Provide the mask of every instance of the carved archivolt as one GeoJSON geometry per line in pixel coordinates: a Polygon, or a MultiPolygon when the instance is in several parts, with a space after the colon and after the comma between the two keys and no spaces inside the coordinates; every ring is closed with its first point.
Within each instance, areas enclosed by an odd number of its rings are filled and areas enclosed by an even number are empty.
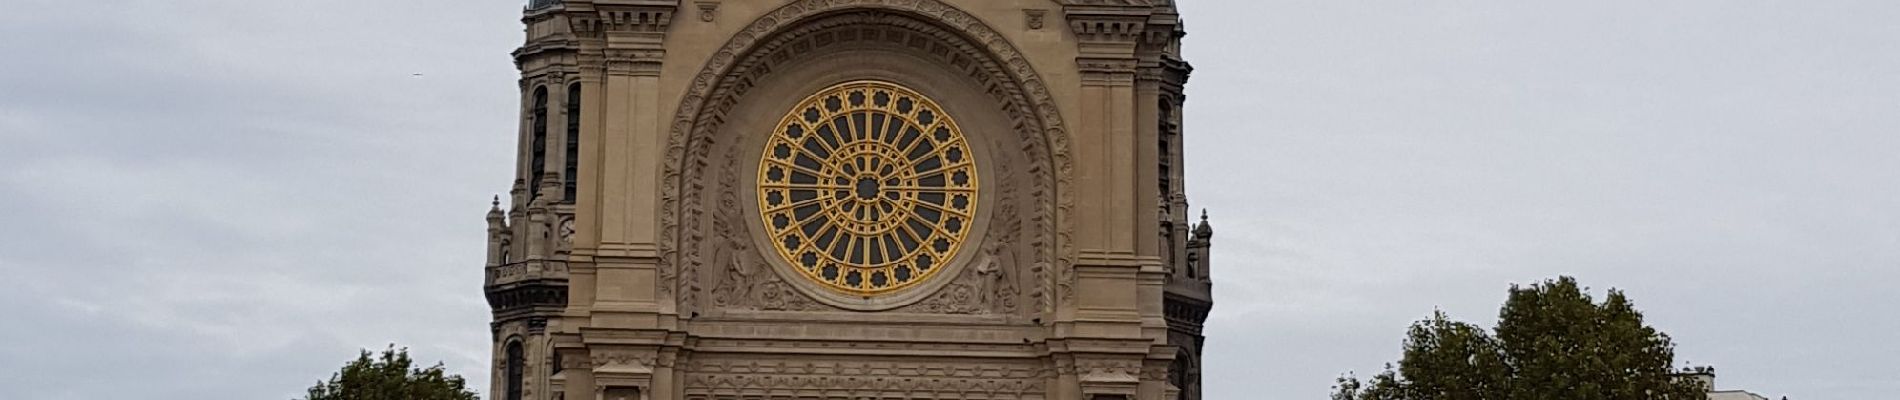
{"type": "MultiPolygon", "coordinates": [[[[1073,198],[1068,192],[1073,174],[1067,134],[1051,93],[1021,53],[1006,39],[973,16],[935,0],[798,0],[766,15],[735,36],[707,62],[688,87],[668,135],[663,188],[660,289],[667,296],[679,290],[683,313],[698,305],[699,278],[688,275],[703,265],[720,262],[700,252],[699,241],[711,239],[697,222],[723,207],[705,207],[702,194],[712,186],[705,175],[715,135],[729,111],[757,79],[770,73],[771,66],[809,49],[810,36],[838,27],[895,27],[907,32],[907,44],[940,56],[947,65],[966,71],[981,84],[1014,123],[1028,159],[1035,210],[1028,220],[1034,233],[1026,271],[1033,275],[1028,297],[1034,311],[1052,311],[1056,294],[1071,297],[1073,256],[1071,224],[1059,224],[1073,209],[1073,198]]],[[[746,296],[764,296],[773,292],[769,281],[747,290],[746,296]]],[[[736,230],[738,226],[729,222],[720,225],[736,230]]]]}

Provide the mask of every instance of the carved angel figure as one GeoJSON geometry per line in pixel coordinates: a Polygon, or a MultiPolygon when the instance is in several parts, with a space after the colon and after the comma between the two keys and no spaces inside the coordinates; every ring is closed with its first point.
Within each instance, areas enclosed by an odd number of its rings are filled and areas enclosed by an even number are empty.
{"type": "Polygon", "coordinates": [[[751,252],[750,246],[742,240],[727,238],[723,247],[715,253],[716,264],[722,268],[725,274],[720,283],[713,291],[713,295],[718,304],[725,306],[747,305],[752,301],[752,288],[756,282],[757,264],[752,262],[748,256],[751,252]]]}
{"type": "Polygon", "coordinates": [[[1000,310],[1014,309],[1014,285],[1007,275],[1014,266],[1014,258],[1001,242],[990,242],[984,248],[982,258],[976,266],[976,272],[978,276],[977,289],[978,303],[987,309],[1000,310]]]}

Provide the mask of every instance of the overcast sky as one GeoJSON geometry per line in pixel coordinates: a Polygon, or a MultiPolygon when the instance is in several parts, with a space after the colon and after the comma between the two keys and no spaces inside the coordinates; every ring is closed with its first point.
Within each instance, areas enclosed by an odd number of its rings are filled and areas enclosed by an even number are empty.
{"type": "MultiPolygon", "coordinates": [[[[1186,119],[1191,201],[1214,216],[1217,307],[1209,322],[1208,399],[1318,399],[1340,372],[1372,373],[1397,357],[1404,327],[1435,310],[1489,326],[1510,285],[1572,274],[1594,289],[1621,288],[1678,344],[1678,361],[1718,367],[1718,386],[1800,399],[1884,399],[1900,386],[1900,301],[1900,114],[1900,3],[1887,0],[1502,1],[1179,0],[1189,24],[1188,55],[1195,66],[1186,119]]],[[[517,93],[509,52],[521,42],[518,0],[295,1],[209,0],[8,0],[0,21],[0,322],[0,399],[290,398],[363,349],[395,342],[486,387],[488,313],[480,293],[485,209],[510,180],[517,93]]]]}

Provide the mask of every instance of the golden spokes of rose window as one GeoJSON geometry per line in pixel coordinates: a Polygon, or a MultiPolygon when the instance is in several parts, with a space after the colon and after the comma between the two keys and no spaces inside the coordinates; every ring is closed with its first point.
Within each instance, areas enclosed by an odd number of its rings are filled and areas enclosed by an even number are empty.
{"type": "Polygon", "coordinates": [[[867,296],[900,290],[929,279],[955,256],[969,236],[975,219],[979,194],[978,171],[962,131],[936,103],[908,88],[884,81],[854,81],[833,86],[808,97],[788,113],[774,131],[765,148],[758,179],[760,214],[775,248],[784,260],[806,277],[836,291],[867,296]]]}

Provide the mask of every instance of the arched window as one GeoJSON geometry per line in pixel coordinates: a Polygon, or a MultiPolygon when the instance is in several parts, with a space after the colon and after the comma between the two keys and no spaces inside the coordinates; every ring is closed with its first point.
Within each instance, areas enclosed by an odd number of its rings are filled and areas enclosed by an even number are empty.
{"type": "Polygon", "coordinates": [[[575,83],[568,87],[566,107],[565,167],[563,172],[564,186],[564,202],[572,204],[577,196],[577,176],[579,151],[581,112],[581,84],[575,83]]]}
{"type": "Polygon", "coordinates": [[[1195,384],[1194,379],[1195,371],[1190,370],[1195,367],[1192,355],[1185,351],[1180,351],[1170,367],[1168,378],[1170,384],[1178,389],[1177,400],[1190,400],[1195,398],[1193,391],[1190,386],[1195,384]]]}
{"type": "Polygon", "coordinates": [[[526,180],[531,200],[539,195],[538,183],[541,177],[545,172],[548,122],[547,116],[548,96],[546,87],[537,87],[533,95],[533,108],[531,109],[530,128],[531,133],[530,144],[531,153],[529,171],[529,175],[526,180]]]}
{"type": "Polygon", "coordinates": [[[522,388],[525,365],[524,351],[520,341],[511,341],[506,348],[505,380],[504,400],[521,400],[523,392],[522,388]]]}

